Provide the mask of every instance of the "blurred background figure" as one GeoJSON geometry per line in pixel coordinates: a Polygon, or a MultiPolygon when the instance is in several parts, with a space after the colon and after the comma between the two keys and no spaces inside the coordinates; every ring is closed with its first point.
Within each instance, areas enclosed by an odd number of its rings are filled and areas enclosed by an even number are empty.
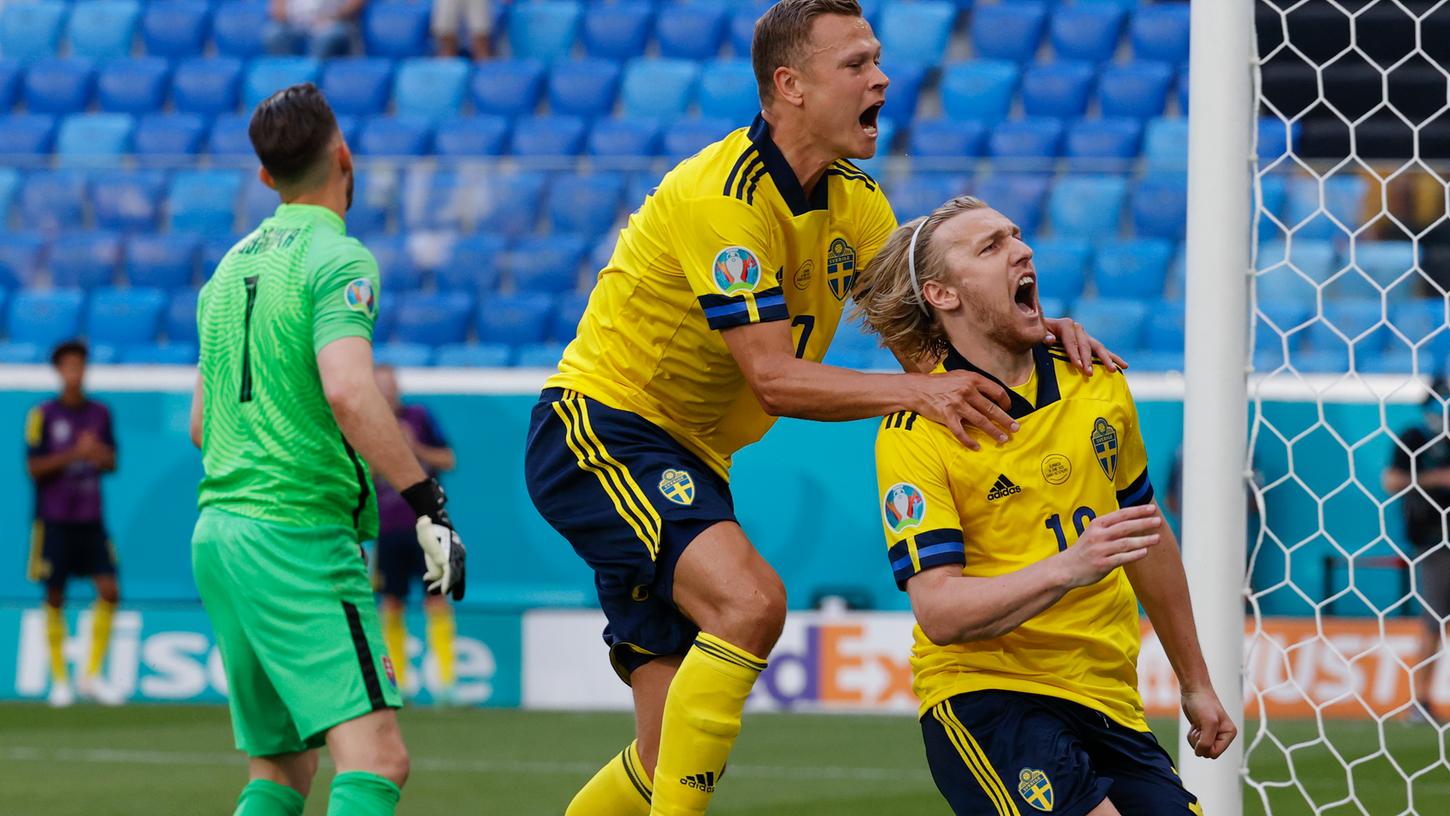
{"type": "Polygon", "coordinates": [[[431,30],[437,44],[437,55],[441,57],[453,57],[459,54],[461,29],[466,23],[470,44],[470,54],[474,60],[485,60],[492,56],[490,39],[492,23],[492,0],[435,0],[432,7],[431,30]]]}
{"type": "Polygon", "coordinates": [[[70,340],[55,347],[50,359],[63,384],[60,395],[32,409],[26,419],[27,470],[35,485],[35,510],[28,578],[45,585],[45,609],[52,684],[49,699],[52,706],[65,707],[74,701],[64,650],[66,625],[63,611],[66,585],[71,577],[92,577],[98,597],[93,608],[89,655],[77,687],[83,697],[107,704],[120,704],[121,698],[99,677],[109,642],[114,612],[119,599],[115,553],[104,526],[100,486],[100,475],[116,470],[116,449],[108,407],[84,394],[84,382],[88,353],[85,344],[70,340]]]}
{"type": "Polygon", "coordinates": [[[264,36],[267,53],[283,55],[306,54],[315,58],[346,56],[353,51],[359,17],[367,0],[270,0],[270,21],[264,36]]]}

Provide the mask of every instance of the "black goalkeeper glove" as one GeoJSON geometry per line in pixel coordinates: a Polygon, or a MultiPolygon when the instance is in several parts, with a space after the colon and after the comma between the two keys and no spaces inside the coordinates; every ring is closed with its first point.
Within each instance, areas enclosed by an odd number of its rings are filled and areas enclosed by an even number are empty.
{"type": "Polygon", "coordinates": [[[449,594],[454,601],[461,601],[465,593],[465,572],[466,550],[445,509],[446,495],[436,478],[431,477],[404,490],[401,494],[417,517],[416,530],[419,543],[424,553],[427,568],[424,577],[428,592],[436,595],[449,594]]]}

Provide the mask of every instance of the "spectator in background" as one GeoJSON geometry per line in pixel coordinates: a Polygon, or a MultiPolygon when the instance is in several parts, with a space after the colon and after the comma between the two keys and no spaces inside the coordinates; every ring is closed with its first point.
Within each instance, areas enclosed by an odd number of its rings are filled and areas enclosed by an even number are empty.
{"type": "MultiPolygon", "coordinates": [[[[379,531],[376,553],[377,585],[381,596],[381,617],[384,639],[400,687],[409,693],[420,685],[415,678],[410,684],[406,646],[407,636],[404,613],[411,586],[422,579],[426,566],[415,528],[417,517],[408,504],[385,480],[374,479],[379,512],[379,531]]],[[[429,476],[452,470],[455,465],[455,455],[424,406],[402,404],[395,374],[391,366],[376,366],[375,374],[379,389],[392,408],[404,437],[429,476]]],[[[427,637],[429,649],[437,661],[440,687],[434,694],[435,702],[451,702],[454,683],[454,642],[455,625],[452,607],[443,595],[431,595],[423,592],[423,604],[427,619],[427,637]]]]}
{"type": "Polygon", "coordinates": [[[281,55],[307,54],[315,58],[346,56],[352,52],[359,17],[366,0],[270,0],[270,19],[264,35],[267,53],[281,55]]]}
{"type": "Polygon", "coordinates": [[[470,37],[470,53],[474,60],[486,60],[492,55],[490,40],[492,17],[492,0],[434,0],[431,18],[431,31],[437,43],[437,54],[441,57],[454,57],[458,55],[460,46],[460,30],[465,19],[470,37]]]}
{"type": "Polygon", "coordinates": [[[1414,550],[1415,587],[1421,604],[1424,626],[1419,657],[1412,669],[1412,691],[1425,716],[1438,720],[1430,700],[1434,663],[1441,651],[1450,611],[1450,544],[1446,544],[1445,511],[1450,508],[1450,440],[1445,431],[1445,400],[1450,397],[1450,384],[1443,375],[1435,378],[1424,401],[1420,423],[1401,430],[1389,464],[1383,472],[1383,487],[1392,498],[1404,493],[1400,500],[1407,536],[1414,550]]]}
{"type": "Polygon", "coordinates": [[[109,410],[102,403],[89,399],[82,388],[88,355],[86,345],[70,340],[55,347],[50,360],[63,381],[60,396],[31,409],[25,425],[28,474],[35,484],[35,510],[28,578],[45,584],[46,623],[52,679],[49,703],[61,708],[74,702],[64,650],[67,631],[63,612],[66,584],[71,577],[91,577],[98,593],[93,612],[88,661],[77,686],[82,696],[107,704],[120,704],[121,698],[99,677],[108,646],[114,612],[119,599],[115,553],[104,527],[99,477],[116,469],[116,449],[109,410]]]}

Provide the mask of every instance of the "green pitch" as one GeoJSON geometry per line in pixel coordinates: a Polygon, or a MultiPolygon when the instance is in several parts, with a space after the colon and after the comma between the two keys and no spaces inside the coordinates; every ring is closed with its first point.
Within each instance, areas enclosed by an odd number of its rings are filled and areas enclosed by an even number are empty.
{"type": "MultiPolygon", "coordinates": [[[[38,705],[0,704],[0,763],[5,813],[22,815],[227,816],[246,773],[243,759],[232,751],[225,709],[216,707],[143,706],[109,709],[81,706],[58,712],[38,705]]],[[[571,714],[478,710],[432,710],[417,708],[403,711],[404,728],[413,756],[413,775],[405,790],[401,814],[474,813],[559,816],[573,791],[629,737],[631,718],[616,714],[571,714]]],[[[750,714],[712,812],[718,816],[945,816],[927,772],[915,723],[905,718],[750,714]]],[[[1386,723],[1384,754],[1373,723],[1332,724],[1333,744],[1347,763],[1354,763],[1353,781],[1360,805],[1345,800],[1350,791],[1343,766],[1324,745],[1305,745],[1285,754],[1262,740],[1250,755],[1258,778],[1288,781],[1288,763],[1319,806],[1342,802],[1319,812],[1336,815],[1409,813],[1410,790],[1418,814],[1438,813],[1450,796],[1450,766],[1435,763],[1447,746],[1433,727],[1386,723]],[[1409,784],[1393,768],[1396,763],[1408,774],[1433,766],[1409,784]]],[[[1297,789],[1291,787],[1271,793],[1274,816],[1314,813],[1297,789]]],[[[1274,733],[1287,745],[1315,739],[1312,723],[1278,724],[1274,733]]],[[[328,771],[325,766],[306,813],[324,814],[328,771]]],[[[1251,794],[1245,813],[1264,813],[1251,794]]],[[[1172,723],[1154,723],[1161,734],[1171,734],[1172,723]]]]}

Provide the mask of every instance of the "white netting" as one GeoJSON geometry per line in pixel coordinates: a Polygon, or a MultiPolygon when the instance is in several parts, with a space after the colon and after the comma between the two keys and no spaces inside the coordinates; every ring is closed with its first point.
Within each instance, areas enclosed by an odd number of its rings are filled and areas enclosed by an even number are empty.
{"type": "Polygon", "coordinates": [[[1402,511],[1438,477],[1431,462],[1450,448],[1445,436],[1417,448],[1406,442],[1406,430],[1422,423],[1426,378],[1443,371],[1450,344],[1446,291],[1450,281],[1450,225],[1445,218],[1450,151],[1450,10],[1445,4],[1383,0],[1257,0],[1259,152],[1255,171],[1254,378],[1250,384],[1252,489],[1247,597],[1250,633],[1246,651],[1247,814],[1450,814],[1450,765],[1446,762],[1445,731],[1429,715],[1450,715],[1450,682],[1421,649],[1435,548],[1417,548],[1406,535],[1402,511]],[[1408,458],[1409,485],[1383,478],[1398,449],[1408,458]]]}

